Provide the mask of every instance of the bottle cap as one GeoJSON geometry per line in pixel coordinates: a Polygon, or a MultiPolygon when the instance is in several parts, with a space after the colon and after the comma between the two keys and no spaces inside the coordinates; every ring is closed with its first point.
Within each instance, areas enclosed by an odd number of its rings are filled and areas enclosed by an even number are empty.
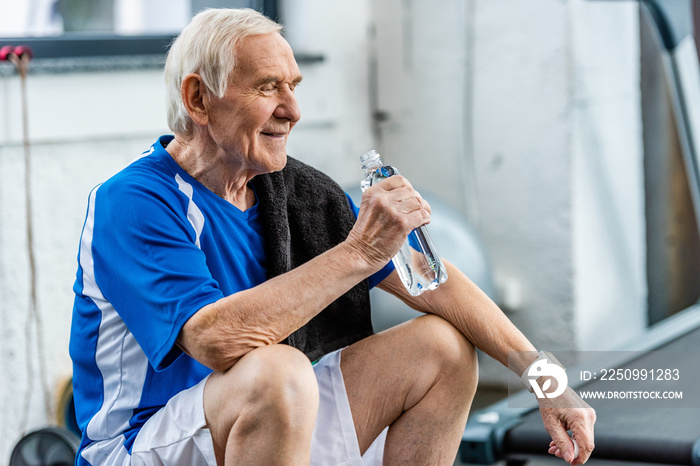
{"type": "Polygon", "coordinates": [[[373,149],[366,153],[361,156],[361,160],[362,168],[365,169],[377,163],[381,164],[381,156],[377,151],[373,149]]]}

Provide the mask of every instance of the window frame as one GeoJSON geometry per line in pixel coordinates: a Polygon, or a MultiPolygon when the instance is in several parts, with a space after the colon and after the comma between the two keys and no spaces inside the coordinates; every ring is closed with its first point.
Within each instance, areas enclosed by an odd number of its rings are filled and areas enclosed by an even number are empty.
{"type": "MultiPolygon", "coordinates": [[[[49,58],[53,59],[70,58],[130,56],[143,55],[160,55],[164,56],[177,33],[167,34],[122,35],[105,33],[84,34],[80,33],[66,33],[58,36],[33,37],[35,36],[0,38],[0,47],[8,45],[13,46],[25,45],[31,47],[35,59],[49,58]]],[[[263,0],[260,12],[278,22],[278,0],[263,0]]]]}

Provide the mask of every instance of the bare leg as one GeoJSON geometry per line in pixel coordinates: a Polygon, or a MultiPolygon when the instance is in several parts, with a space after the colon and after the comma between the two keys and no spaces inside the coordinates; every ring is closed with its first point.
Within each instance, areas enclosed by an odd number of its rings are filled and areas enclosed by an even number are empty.
{"type": "Polygon", "coordinates": [[[345,349],[342,354],[341,366],[361,450],[363,454],[374,439],[386,426],[390,426],[385,447],[384,465],[452,465],[454,461],[477,384],[478,366],[475,349],[460,332],[442,318],[429,314],[363,340],[345,349]]]}
{"type": "Polygon", "coordinates": [[[310,443],[318,407],[318,388],[312,366],[304,354],[293,348],[283,345],[274,345],[253,350],[242,358],[228,372],[212,374],[205,387],[204,394],[205,415],[211,432],[218,465],[308,465],[310,460],[310,443]]]}

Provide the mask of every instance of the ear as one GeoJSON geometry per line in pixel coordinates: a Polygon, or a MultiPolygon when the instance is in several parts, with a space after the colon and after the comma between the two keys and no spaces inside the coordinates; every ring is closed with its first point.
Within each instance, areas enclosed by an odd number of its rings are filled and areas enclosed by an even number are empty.
{"type": "Polygon", "coordinates": [[[209,95],[206,87],[200,75],[194,73],[190,73],[183,79],[181,87],[181,97],[184,105],[190,117],[196,125],[204,126],[208,124],[209,95]]]}

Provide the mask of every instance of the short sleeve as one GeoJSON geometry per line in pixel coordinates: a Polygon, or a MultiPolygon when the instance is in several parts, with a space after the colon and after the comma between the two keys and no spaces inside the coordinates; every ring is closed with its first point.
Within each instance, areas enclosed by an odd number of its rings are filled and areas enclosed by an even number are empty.
{"type": "Polygon", "coordinates": [[[187,198],[165,179],[158,179],[157,175],[151,175],[154,179],[146,177],[116,177],[98,188],[94,201],[94,223],[92,247],[95,281],[104,297],[114,308],[136,339],[156,371],[165,369],[182,354],[176,343],[179,332],[187,320],[201,308],[220,299],[223,295],[208,269],[205,256],[196,243],[197,233],[187,217],[187,198]]]}

